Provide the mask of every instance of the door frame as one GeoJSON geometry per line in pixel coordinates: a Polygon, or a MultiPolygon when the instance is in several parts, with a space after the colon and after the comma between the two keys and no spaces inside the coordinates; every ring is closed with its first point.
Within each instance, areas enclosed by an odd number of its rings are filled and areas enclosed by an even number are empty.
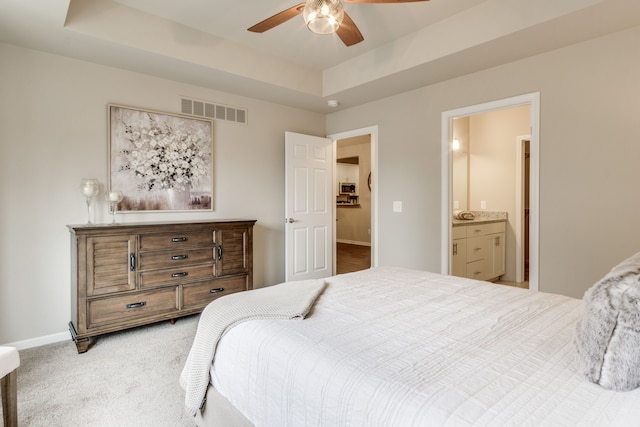
{"type": "Polygon", "coordinates": [[[525,216],[524,212],[525,206],[524,192],[525,184],[525,161],[524,157],[525,153],[524,141],[531,141],[531,135],[520,135],[516,137],[516,187],[518,190],[516,194],[516,212],[518,213],[515,219],[515,229],[516,243],[516,281],[521,283],[524,279],[525,265],[525,252],[523,243],[525,240],[525,216]]]}
{"type": "Polygon", "coordinates": [[[451,195],[452,179],[451,169],[452,161],[452,151],[451,147],[453,119],[493,111],[528,105],[530,110],[530,220],[529,267],[529,289],[539,291],[539,263],[539,177],[540,173],[539,166],[540,144],[539,133],[540,95],[539,91],[527,94],[498,100],[443,112],[441,116],[441,238],[441,274],[450,274],[451,264],[450,254],[452,218],[451,195]]]}
{"type": "MultiPolygon", "coordinates": [[[[374,267],[378,265],[378,187],[377,183],[378,175],[378,125],[333,134],[326,136],[333,140],[333,162],[337,162],[337,140],[366,135],[370,135],[372,175],[371,204],[371,266],[374,267]]],[[[332,238],[333,246],[333,263],[334,275],[336,272],[336,228],[334,225],[332,238]]],[[[333,205],[333,219],[337,218],[337,211],[335,203],[333,205]]],[[[336,186],[333,186],[333,198],[335,201],[336,193],[336,186]]],[[[333,181],[336,182],[336,168],[334,168],[334,174],[333,181]]]]}

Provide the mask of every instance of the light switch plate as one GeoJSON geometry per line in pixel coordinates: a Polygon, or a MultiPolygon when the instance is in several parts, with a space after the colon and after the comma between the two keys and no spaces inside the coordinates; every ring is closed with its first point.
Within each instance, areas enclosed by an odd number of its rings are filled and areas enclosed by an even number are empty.
{"type": "Polygon", "coordinates": [[[399,213],[402,212],[402,201],[394,201],[393,204],[393,212],[399,213]]]}

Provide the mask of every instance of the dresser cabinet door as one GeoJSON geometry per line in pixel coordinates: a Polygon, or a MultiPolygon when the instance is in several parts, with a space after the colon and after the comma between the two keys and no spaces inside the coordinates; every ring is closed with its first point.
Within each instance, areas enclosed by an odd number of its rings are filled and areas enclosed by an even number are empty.
{"type": "Polygon", "coordinates": [[[131,258],[135,253],[136,235],[124,235],[87,237],[86,242],[87,246],[86,255],[86,267],[83,271],[86,275],[86,287],[87,296],[94,296],[130,290],[135,289],[135,260],[131,258]]]}
{"type": "Polygon", "coordinates": [[[494,234],[491,234],[485,237],[486,239],[485,243],[487,248],[486,255],[486,269],[487,279],[492,279],[505,274],[505,233],[498,233],[494,234]]]}
{"type": "Polygon", "coordinates": [[[247,252],[246,248],[248,236],[248,228],[236,228],[226,229],[222,228],[215,231],[215,241],[218,246],[216,257],[216,277],[238,274],[243,274],[248,272],[248,267],[247,252]]]}

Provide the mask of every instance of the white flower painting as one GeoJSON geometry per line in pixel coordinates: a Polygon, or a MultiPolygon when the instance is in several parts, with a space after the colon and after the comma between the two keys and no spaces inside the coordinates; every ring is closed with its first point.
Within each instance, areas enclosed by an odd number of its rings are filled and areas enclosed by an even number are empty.
{"type": "Polygon", "coordinates": [[[173,114],[155,112],[114,105],[109,105],[110,181],[110,189],[115,189],[123,193],[124,197],[118,208],[122,211],[159,211],[212,210],[212,152],[213,124],[211,120],[173,114]]]}

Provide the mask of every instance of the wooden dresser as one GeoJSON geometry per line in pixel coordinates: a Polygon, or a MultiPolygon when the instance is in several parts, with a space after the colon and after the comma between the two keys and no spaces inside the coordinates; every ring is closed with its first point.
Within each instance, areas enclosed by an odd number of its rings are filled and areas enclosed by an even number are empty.
{"type": "Polygon", "coordinates": [[[103,334],[164,320],[170,320],[202,311],[208,303],[221,296],[253,288],[252,265],[253,227],[256,220],[218,220],[208,221],[70,225],[71,241],[71,316],[69,328],[79,353],[87,352],[91,338],[103,334]]]}

